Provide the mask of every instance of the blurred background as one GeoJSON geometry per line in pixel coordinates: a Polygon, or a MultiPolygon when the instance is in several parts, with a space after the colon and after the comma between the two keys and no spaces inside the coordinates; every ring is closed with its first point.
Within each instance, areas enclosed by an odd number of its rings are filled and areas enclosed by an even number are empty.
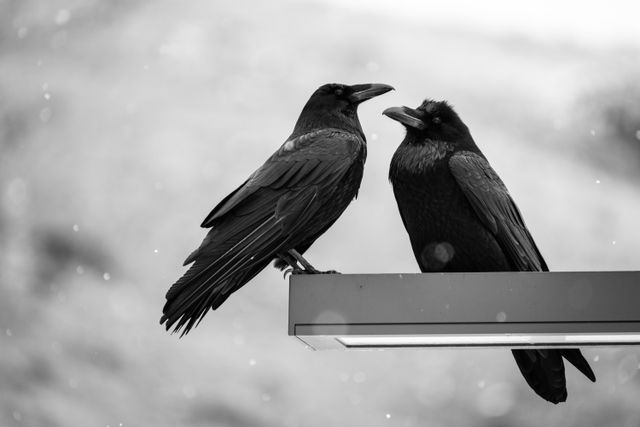
{"type": "Polygon", "coordinates": [[[380,115],[384,108],[397,105],[416,106],[426,97],[451,101],[521,208],[531,231],[552,270],[640,270],[640,79],[640,27],[634,2],[382,1],[194,1],[0,0],[0,427],[9,426],[498,426],[640,426],[640,351],[635,348],[604,348],[584,350],[599,379],[595,385],[567,366],[569,401],[554,407],[530,392],[507,350],[393,350],[369,352],[311,352],[287,334],[287,280],[269,267],[184,338],[169,334],[158,323],[167,288],[183,273],[182,261],[206,234],[198,225],[214,205],[259,166],[285,140],[309,95],[324,82],[384,82],[397,90],[361,105],[360,118],[369,142],[369,155],[359,198],[307,254],[316,267],[349,273],[418,272],[386,175],[391,155],[405,134],[399,124],[380,115]]]}

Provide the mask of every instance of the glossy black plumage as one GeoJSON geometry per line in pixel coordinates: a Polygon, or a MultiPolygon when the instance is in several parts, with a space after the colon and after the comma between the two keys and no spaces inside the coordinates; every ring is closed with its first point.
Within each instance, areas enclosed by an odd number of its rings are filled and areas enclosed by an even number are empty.
{"type": "MultiPolygon", "coordinates": [[[[427,100],[416,109],[405,107],[393,107],[385,110],[384,114],[402,123],[408,131],[405,138],[393,156],[389,176],[402,219],[409,236],[415,257],[423,272],[549,271],[547,266],[506,187],[475,143],[466,126],[448,103],[427,100]]],[[[521,372],[530,386],[543,398],[554,403],[565,401],[567,396],[563,357],[594,382],[596,377],[578,349],[558,349],[554,350],[512,350],[514,357],[521,372]]]]}
{"type": "Polygon", "coordinates": [[[209,309],[216,309],[233,293],[254,277],[274,259],[280,269],[289,265],[296,271],[304,270],[297,264],[304,261],[300,255],[322,234],[332,225],[356,196],[361,182],[366,154],[365,137],[357,116],[357,107],[362,102],[391,90],[390,86],[379,84],[348,85],[327,84],[315,91],[303,109],[291,135],[273,155],[241,185],[221,201],[203,221],[202,227],[211,228],[201,245],[185,260],[185,265],[194,263],[189,269],[167,292],[161,323],[185,334],[202,319],[209,309]]]}

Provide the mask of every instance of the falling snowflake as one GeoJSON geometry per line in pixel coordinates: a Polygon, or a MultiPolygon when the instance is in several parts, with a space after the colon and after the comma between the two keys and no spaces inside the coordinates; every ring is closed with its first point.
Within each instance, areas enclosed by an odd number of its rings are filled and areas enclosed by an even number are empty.
{"type": "Polygon", "coordinates": [[[367,380],[367,376],[364,372],[358,371],[360,372],[356,372],[353,376],[353,379],[355,383],[362,383],[366,381],[367,380]]]}
{"type": "Polygon", "coordinates": [[[185,398],[189,399],[193,399],[197,395],[197,391],[195,387],[191,385],[184,385],[182,388],[182,392],[185,398]]]}
{"type": "Polygon", "coordinates": [[[627,354],[619,363],[617,368],[618,378],[619,383],[623,384],[627,382],[633,378],[637,375],[640,362],[636,354],[627,354]]]}
{"type": "Polygon", "coordinates": [[[40,119],[42,123],[48,123],[50,120],[52,115],[52,111],[50,107],[45,107],[40,111],[39,116],[40,119]]]}
{"type": "Polygon", "coordinates": [[[476,407],[481,414],[487,417],[501,417],[507,414],[512,408],[515,402],[515,391],[512,385],[507,383],[500,383],[496,384],[493,384],[483,389],[481,393],[477,396],[476,403],[476,407]]]}
{"type": "Polygon", "coordinates": [[[369,61],[366,65],[365,67],[368,72],[377,72],[380,70],[380,66],[377,62],[373,61],[369,61]]]}
{"type": "Polygon", "coordinates": [[[70,19],[71,15],[68,9],[60,9],[57,13],[55,17],[55,23],[60,26],[65,25],[70,19]]]}

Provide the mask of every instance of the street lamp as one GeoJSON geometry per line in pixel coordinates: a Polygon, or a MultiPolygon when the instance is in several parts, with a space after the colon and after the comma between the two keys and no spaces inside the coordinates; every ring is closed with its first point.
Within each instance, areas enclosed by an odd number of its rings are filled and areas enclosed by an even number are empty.
{"type": "Polygon", "coordinates": [[[293,275],[290,282],[289,317],[289,335],[295,336],[313,349],[352,349],[414,347],[485,347],[540,348],[628,345],[640,345],[640,272],[624,271],[620,272],[502,272],[480,273],[373,274],[355,275],[349,274],[293,275]]]}

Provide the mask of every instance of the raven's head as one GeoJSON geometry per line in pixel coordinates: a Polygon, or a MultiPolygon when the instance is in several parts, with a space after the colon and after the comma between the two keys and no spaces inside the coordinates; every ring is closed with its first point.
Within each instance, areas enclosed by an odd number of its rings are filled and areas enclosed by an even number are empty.
{"type": "Polygon", "coordinates": [[[463,144],[472,139],[468,128],[462,121],[451,105],[444,101],[435,101],[427,99],[420,106],[415,109],[407,107],[393,107],[385,109],[383,114],[403,124],[407,131],[407,137],[417,143],[423,143],[429,141],[444,141],[463,144]]]}
{"type": "Polygon", "coordinates": [[[321,86],[313,93],[303,109],[294,132],[297,133],[320,127],[335,127],[347,130],[357,130],[362,133],[361,127],[357,115],[357,108],[359,104],[370,99],[383,94],[394,88],[385,84],[365,84],[349,85],[332,83],[321,86]]]}

